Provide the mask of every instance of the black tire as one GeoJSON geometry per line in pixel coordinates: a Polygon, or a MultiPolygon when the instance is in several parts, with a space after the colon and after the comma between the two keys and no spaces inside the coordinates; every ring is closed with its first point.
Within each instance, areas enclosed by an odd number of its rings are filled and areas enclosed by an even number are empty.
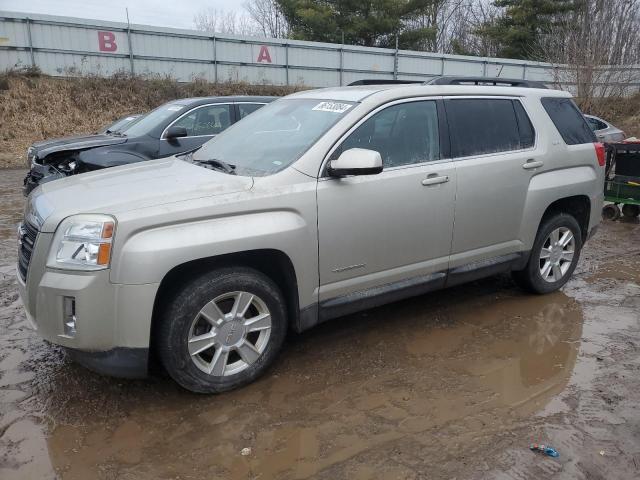
{"type": "Polygon", "coordinates": [[[603,207],[602,211],[602,215],[605,220],[610,220],[612,221],[618,219],[620,216],[620,208],[615,204],[608,204],[603,207]]]}
{"type": "Polygon", "coordinates": [[[637,217],[640,213],[640,206],[633,204],[624,204],[622,207],[622,215],[625,217],[629,218],[633,218],[637,217]]]}
{"type": "Polygon", "coordinates": [[[287,332],[287,322],[286,303],[280,290],[272,280],[257,270],[243,267],[217,269],[200,276],[184,286],[168,304],[161,314],[158,327],[155,333],[155,342],[158,356],[169,375],[180,385],[190,391],[197,393],[219,393],[240,387],[252,382],[265,372],[275,359],[280,351],[287,332]],[[195,320],[202,308],[214,299],[228,292],[246,292],[260,298],[268,310],[271,317],[271,325],[270,334],[264,350],[253,363],[247,365],[244,370],[225,376],[216,376],[201,370],[196,364],[188,350],[188,340],[195,320]]]}
{"type": "Polygon", "coordinates": [[[573,216],[563,213],[559,213],[544,219],[540,226],[527,264],[525,268],[521,270],[512,272],[512,276],[515,282],[522,288],[530,292],[540,294],[545,294],[558,290],[568,282],[578,262],[582,246],[582,234],[580,226],[573,216]],[[542,249],[550,234],[555,230],[563,227],[569,229],[573,235],[574,239],[574,252],[573,257],[566,271],[558,281],[547,281],[541,276],[540,267],[542,249]]]}

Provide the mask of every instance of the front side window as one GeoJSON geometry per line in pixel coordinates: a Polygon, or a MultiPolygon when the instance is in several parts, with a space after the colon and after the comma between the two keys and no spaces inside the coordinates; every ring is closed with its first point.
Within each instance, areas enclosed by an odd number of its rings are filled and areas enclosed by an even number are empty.
{"type": "Polygon", "coordinates": [[[361,148],[374,150],[380,153],[385,168],[404,165],[421,163],[440,159],[440,150],[437,108],[435,101],[417,101],[398,104],[388,107],[369,118],[354,131],[347,138],[332,155],[331,159],[335,159],[343,152],[352,148],[361,148]]]}
{"type": "Polygon", "coordinates": [[[477,99],[451,99],[446,101],[447,118],[449,123],[453,153],[455,157],[462,157],[511,151],[520,149],[533,144],[534,133],[528,119],[523,109],[520,115],[524,135],[522,140],[517,116],[513,101],[509,99],[477,99]]]}
{"type": "Polygon", "coordinates": [[[246,116],[264,106],[263,104],[253,103],[239,103],[238,106],[239,115],[240,119],[247,117],[246,116]]]}
{"type": "Polygon", "coordinates": [[[172,126],[184,127],[187,130],[188,136],[202,136],[215,135],[221,132],[230,126],[231,120],[231,105],[210,105],[196,108],[188,114],[178,119],[172,126]]]}

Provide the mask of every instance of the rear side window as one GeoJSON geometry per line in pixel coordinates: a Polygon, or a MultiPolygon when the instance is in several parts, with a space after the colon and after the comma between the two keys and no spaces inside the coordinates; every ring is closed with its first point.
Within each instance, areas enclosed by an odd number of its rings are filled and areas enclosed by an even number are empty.
{"type": "Polygon", "coordinates": [[[521,148],[528,148],[533,147],[535,140],[535,131],[527,114],[520,102],[514,100],[513,103],[515,109],[520,137],[521,148]]]}
{"type": "Polygon", "coordinates": [[[529,146],[533,144],[533,129],[524,111],[524,116],[522,120],[523,128],[526,132],[526,140],[522,140],[513,100],[507,99],[450,99],[445,102],[451,138],[453,157],[462,157],[516,150],[524,148],[523,142],[529,146]]]}
{"type": "Polygon", "coordinates": [[[568,98],[551,98],[547,97],[541,99],[542,104],[566,144],[571,145],[590,143],[597,141],[594,134],[580,111],[572,100],[568,98]]]}

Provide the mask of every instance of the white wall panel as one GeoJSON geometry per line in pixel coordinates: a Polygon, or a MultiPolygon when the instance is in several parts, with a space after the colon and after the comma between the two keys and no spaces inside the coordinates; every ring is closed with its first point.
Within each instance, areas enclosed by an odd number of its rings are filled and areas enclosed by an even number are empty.
{"type": "MultiPolygon", "coordinates": [[[[131,72],[130,40],[133,59],[133,73],[174,77],[180,81],[190,81],[196,78],[224,81],[240,81],[281,85],[292,84],[322,87],[343,84],[366,78],[385,79],[427,80],[437,75],[482,76],[525,79],[553,82],[556,77],[553,66],[549,64],[490,58],[434,54],[408,51],[279,39],[266,39],[216,34],[215,42],[211,34],[197,31],[138,25],[130,25],[130,39],[127,24],[66,17],[0,12],[0,69],[31,66],[31,48],[35,65],[47,74],[60,75],[94,74],[107,76],[119,72],[131,72]]],[[[619,74],[613,78],[630,85],[629,92],[636,92],[640,83],[640,69],[634,67],[639,75],[619,74]]]]}

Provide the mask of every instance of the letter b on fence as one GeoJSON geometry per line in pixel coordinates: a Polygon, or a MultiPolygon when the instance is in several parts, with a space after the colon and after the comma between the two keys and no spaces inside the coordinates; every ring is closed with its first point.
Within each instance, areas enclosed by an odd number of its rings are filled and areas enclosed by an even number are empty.
{"type": "Polygon", "coordinates": [[[117,45],[115,41],[115,35],[113,32],[103,31],[97,31],[98,39],[99,51],[106,52],[113,52],[117,51],[117,45]]]}

